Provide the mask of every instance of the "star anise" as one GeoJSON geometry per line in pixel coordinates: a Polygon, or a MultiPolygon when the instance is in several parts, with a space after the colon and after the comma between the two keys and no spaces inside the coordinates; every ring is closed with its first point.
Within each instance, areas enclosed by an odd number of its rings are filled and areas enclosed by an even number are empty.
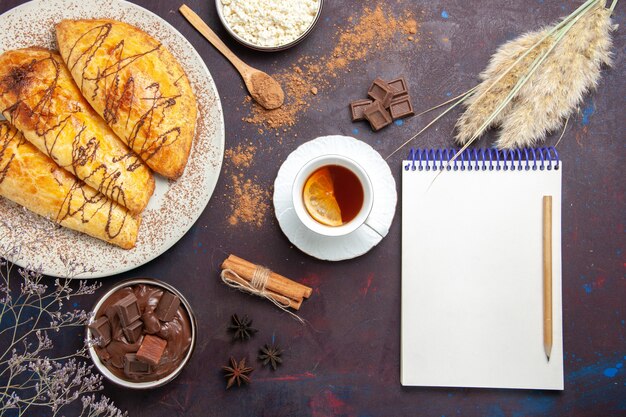
{"type": "Polygon", "coordinates": [[[249,375],[253,371],[253,367],[246,367],[246,360],[244,357],[239,363],[232,357],[230,357],[230,366],[223,366],[222,368],[225,373],[225,378],[228,378],[226,389],[228,389],[233,386],[236,382],[238,387],[242,385],[242,383],[248,384],[252,381],[249,375]]]}
{"type": "Polygon", "coordinates": [[[235,334],[233,336],[234,340],[247,340],[251,338],[258,330],[251,327],[252,323],[252,319],[251,321],[246,314],[240,319],[235,313],[231,318],[232,324],[228,327],[229,331],[233,332],[235,334]]]}
{"type": "Polygon", "coordinates": [[[258,358],[262,363],[264,367],[270,364],[273,370],[276,370],[279,365],[282,364],[282,359],[281,357],[282,353],[282,349],[277,345],[273,344],[271,345],[265,344],[263,348],[261,348],[259,352],[258,358]]]}

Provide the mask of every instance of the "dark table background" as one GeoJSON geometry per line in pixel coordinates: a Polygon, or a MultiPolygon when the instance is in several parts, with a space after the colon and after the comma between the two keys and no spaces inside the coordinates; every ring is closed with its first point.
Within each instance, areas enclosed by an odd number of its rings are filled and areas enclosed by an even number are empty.
{"type": "MultiPolygon", "coordinates": [[[[200,331],[195,353],[183,373],[169,385],[147,392],[133,392],[105,383],[104,393],[133,416],[317,416],[611,416],[626,415],[626,345],[625,341],[626,297],[624,242],[624,61],[626,42],[623,26],[615,34],[615,66],[605,70],[596,92],[587,97],[568,128],[558,148],[563,162],[563,292],[565,392],[480,389],[405,388],[399,384],[400,256],[401,215],[399,206],[389,235],[369,253],[357,259],[335,263],[316,260],[289,244],[270,209],[262,227],[229,224],[231,181],[224,173],[235,169],[227,158],[213,197],[194,227],[170,250],[148,264],[127,273],[105,279],[102,291],[125,277],[150,276],[170,282],[187,296],[197,315],[200,331]],[[300,312],[311,324],[303,327],[265,301],[230,290],[218,281],[219,265],[228,253],[234,253],[314,286],[314,294],[300,312]],[[220,369],[231,355],[248,357],[256,368],[251,386],[227,391],[220,369]],[[225,328],[232,313],[249,314],[260,331],[249,343],[232,344],[225,328]],[[285,348],[284,365],[273,373],[255,362],[257,348],[274,338],[285,348]]],[[[241,80],[230,64],[184,20],[177,10],[181,1],[134,1],[170,22],[190,41],[204,59],[217,85],[225,115],[226,150],[250,141],[258,147],[252,165],[242,173],[270,190],[281,162],[302,142],[327,134],[352,134],[386,155],[430,120],[430,116],[417,117],[374,134],[363,124],[350,123],[347,102],[362,97],[371,79],[405,74],[417,110],[426,109],[470,88],[498,45],[526,31],[548,24],[577,7],[580,1],[415,1],[410,0],[387,2],[398,16],[411,9],[420,24],[419,42],[370,56],[366,62],[353,62],[331,87],[323,90],[294,127],[277,138],[271,129],[259,134],[258,127],[241,121],[248,112],[241,80]]],[[[321,19],[313,34],[300,45],[285,52],[263,54],[240,47],[229,37],[218,21],[213,0],[187,0],[187,4],[208,22],[233,50],[249,63],[271,73],[287,67],[303,55],[329,54],[339,29],[350,16],[359,17],[364,6],[376,4],[362,1],[326,1],[321,19]]],[[[424,147],[450,146],[456,113],[437,124],[416,143],[424,147]]],[[[58,351],[80,347],[83,334],[68,332],[58,351]]],[[[401,153],[388,161],[399,185],[401,153]]],[[[623,25],[625,4],[618,4],[613,21],[623,25]]],[[[1,0],[0,13],[23,1],[1,0]]],[[[96,296],[82,298],[80,307],[90,309],[96,296]]],[[[554,145],[558,134],[547,140],[554,145]]]]}

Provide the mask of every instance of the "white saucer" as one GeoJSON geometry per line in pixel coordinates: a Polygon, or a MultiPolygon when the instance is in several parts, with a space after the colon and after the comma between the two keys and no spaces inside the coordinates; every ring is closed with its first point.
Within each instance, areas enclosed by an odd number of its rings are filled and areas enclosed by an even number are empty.
{"type": "Polygon", "coordinates": [[[363,255],[379,243],[388,232],[394,216],[397,200],[396,184],[389,167],[377,151],[367,144],[352,137],[333,135],[317,138],[301,145],[289,155],[279,170],[274,186],[273,202],[277,219],[281,228],[291,243],[307,254],[322,260],[336,261],[354,258],[363,255]],[[307,229],[297,216],[292,203],[292,188],[295,177],[305,163],[315,158],[327,154],[336,154],[348,157],[357,162],[367,173],[371,180],[374,192],[374,201],[369,220],[376,225],[378,232],[364,224],[353,232],[345,236],[331,237],[320,235],[307,229]]]}

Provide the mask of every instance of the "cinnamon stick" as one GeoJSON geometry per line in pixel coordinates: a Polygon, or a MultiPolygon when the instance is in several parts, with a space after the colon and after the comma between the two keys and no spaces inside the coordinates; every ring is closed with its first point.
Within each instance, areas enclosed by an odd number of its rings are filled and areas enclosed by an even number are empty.
{"type": "MultiPolygon", "coordinates": [[[[302,304],[302,299],[296,300],[290,298],[283,295],[277,293],[266,288],[266,292],[274,299],[278,302],[284,305],[294,309],[299,310],[302,304]]],[[[233,274],[229,274],[228,278],[244,286],[250,285],[250,282],[233,274]]]]}
{"type": "MultiPolygon", "coordinates": [[[[312,288],[306,286],[293,281],[272,271],[265,287],[266,289],[294,300],[300,300],[303,298],[308,298],[312,292],[312,288]]],[[[250,283],[257,265],[231,254],[222,264],[222,269],[230,269],[250,283]]]]}
{"type": "MultiPolygon", "coordinates": [[[[278,283],[281,283],[288,286],[292,286],[296,288],[301,288],[303,293],[302,298],[309,298],[312,293],[312,288],[299,283],[281,275],[272,271],[270,278],[270,280],[274,280],[278,283]]],[[[235,262],[244,265],[256,268],[257,265],[231,254],[229,258],[235,262]]]]}

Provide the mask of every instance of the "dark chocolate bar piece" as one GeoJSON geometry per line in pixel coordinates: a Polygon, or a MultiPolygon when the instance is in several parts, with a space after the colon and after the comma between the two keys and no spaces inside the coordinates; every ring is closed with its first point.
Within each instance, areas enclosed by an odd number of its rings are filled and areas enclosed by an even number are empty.
{"type": "Polygon", "coordinates": [[[111,339],[111,328],[110,323],[107,317],[103,316],[96,320],[88,326],[90,330],[93,337],[98,340],[98,346],[103,347],[110,343],[111,339]]]}
{"type": "Polygon", "coordinates": [[[144,375],[151,374],[151,368],[150,364],[141,361],[137,359],[136,354],[132,353],[127,353],[124,357],[124,373],[129,377],[144,375]]]}
{"type": "Polygon", "coordinates": [[[129,343],[134,343],[138,341],[141,337],[143,328],[143,323],[139,320],[138,320],[123,328],[123,332],[125,336],[129,343]]]}
{"type": "Polygon", "coordinates": [[[394,95],[394,90],[382,79],[379,77],[374,80],[372,85],[368,91],[368,96],[375,100],[379,100],[384,108],[388,108],[394,95]]]}
{"type": "Polygon", "coordinates": [[[353,122],[358,121],[365,120],[363,113],[366,107],[367,107],[373,103],[373,101],[369,99],[359,99],[361,100],[356,100],[350,103],[351,114],[353,122]]]}
{"type": "Polygon", "coordinates": [[[106,309],[104,313],[104,314],[111,322],[117,315],[117,310],[115,306],[116,305],[109,305],[106,309]]]}
{"type": "Polygon", "coordinates": [[[117,312],[117,309],[115,305],[109,305],[103,314],[109,319],[109,321],[111,328],[111,338],[116,340],[120,339],[123,333],[123,330],[121,325],[119,316],[117,312]]]}
{"type": "Polygon", "coordinates": [[[168,322],[172,320],[176,315],[179,306],[181,301],[179,297],[167,291],[164,291],[155,310],[155,314],[158,319],[164,322],[168,322]]]}
{"type": "Polygon", "coordinates": [[[136,296],[133,294],[129,294],[115,304],[122,326],[126,327],[140,318],[141,314],[137,300],[136,296]]]}
{"type": "Polygon", "coordinates": [[[374,131],[377,131],[388,125],[392,123],[392,118],[388,111],[385,109],[380,101],[376,100],[375,102],[365,109],[364,114],[365,118],[369,121],[371,126],[374,131]]]}
{"type": "Polygon", "coordinates": [[[405,93],[405,95],[395,98],[392,101],[390,105],[390,109],[391,116],[394,120],[400,118],[402,118],[414,115],[413,107],[409,95],[405,93]]]}
{"type": "Polygon", "coordinates": [[[136,354],[137,359],[141,361],[145,362],[154,366],[158,365],[159,362],[167,344],[167,341],[156,336],[152,335],[145,335],[143,341],[136,354]]]}
{"type": "Polygon", "coordinates": [[[405,80],[402,76],[386,83],[390,86],[394,93],[394,98],[401,96],[405,94],[408,94],[408,90],[407,85],[405,80]]]}

